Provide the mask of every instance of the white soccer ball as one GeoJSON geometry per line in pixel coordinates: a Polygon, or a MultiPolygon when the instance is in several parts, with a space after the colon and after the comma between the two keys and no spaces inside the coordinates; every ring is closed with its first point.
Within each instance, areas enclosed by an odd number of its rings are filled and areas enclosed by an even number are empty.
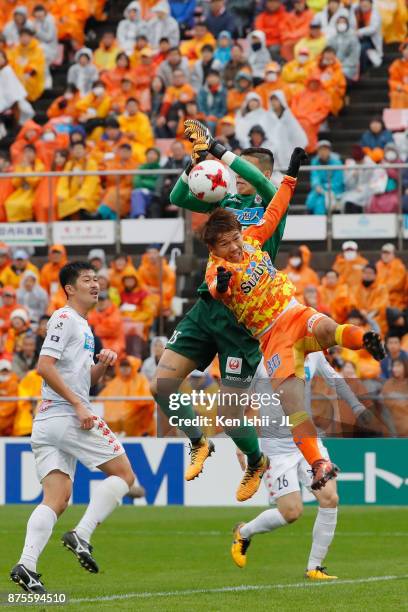
{"type": "Polygon", "coordinates": [[[216,160],[207,160],[197,164],[190,172],[188,182],[191,193],[197,198],[209,203],[218,202],[224,198],[228,190],[229,184],[229,173],[226,167],[220,162],[216,160]]]}

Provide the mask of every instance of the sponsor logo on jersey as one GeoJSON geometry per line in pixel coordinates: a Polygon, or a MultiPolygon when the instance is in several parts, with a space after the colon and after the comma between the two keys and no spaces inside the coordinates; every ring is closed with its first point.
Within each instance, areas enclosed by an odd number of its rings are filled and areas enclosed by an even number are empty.
{"type": "Polygon", "coordinates": [[[274,354],[271,358],[267,360],[266,364],[266,368],[269,376],[273,376],[274,373],[278,368],[281,364],[281,360],[279,354],[274,354]]]}
{"type": "Polygon", "coordinates": [[[226,368],[226,373],[236,374],[240,374],[242,369],[242,358],[230,356],[227,357],[226,368]]]}
{"type": "Polygon", "coordinates": [[[59,321],[54,327],[54,329],[62,329],[63,327],[63,321],[59,321]]]}
{"type": "Polygon", "coordinates": [[[88,350],[92,352],[93,352],[95,347],[93,335],[86,333],[85,334],[84,349],[88,350]]]}
{"type": "Polygon", "coordinates": [[[322,316],[322,314],[320,313],[316,313],[310,317],[307,322],[307,329],[309,333],[311,333],[313,329],[313,327],[317,320],[319,320],[322,316]]]}
{"type": "Polygon", "coordinates": [[[66,313],[61,313],[58,318],[63,319],[68,319],[69,317],[70,316],[66,313]]]}
{"type": "Polygon", "coordinates": [[[227,207],[225,209],[233,213],[237,218],[240,223],[245,226],[253,225],[258,223],[262,218],[264,214],[264,207],[245,208],[241,210],[227,207]]]}
{"type": "Polygon", "coordinates": [[[268,255],[264,254],[261,261],[257,262],[250,262],[246,272],[249,276],[248,280],[243,281],[240,287],[243,293],[246,294],[250,293],[257,284],[260,279],[266,271],[272,279],[276,274],[276,270],[272,264],[268,255]]]}
{"type": "Polygon", "coordinates": [[[50,340],[54,342],[59,342],[60,338],[60,336],[56,335],[51,335],[50,340]]]}

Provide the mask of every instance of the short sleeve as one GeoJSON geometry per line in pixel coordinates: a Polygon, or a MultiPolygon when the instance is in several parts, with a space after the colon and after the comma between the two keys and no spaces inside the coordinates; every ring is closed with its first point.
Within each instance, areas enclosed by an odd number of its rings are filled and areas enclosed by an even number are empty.
{"type": "Polygon", "coordinates": [[[72,334],[73,321],[72,316],[64,311],[58,313],[54,313],[48,323],[47,330],[47,334],[40,352],[40,356],[49,356],[53,357],[57,360],[61,358],[63,352],[66,348],[72,334]]]}

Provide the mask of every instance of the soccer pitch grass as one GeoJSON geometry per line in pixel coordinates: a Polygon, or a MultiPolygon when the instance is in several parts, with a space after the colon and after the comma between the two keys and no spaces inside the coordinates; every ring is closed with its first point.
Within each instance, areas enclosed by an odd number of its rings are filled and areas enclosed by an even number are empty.
{"type": "MultiPolygon", "coordinates": [[[[52,538],[41,558],[38,568],[50,592],[66,592],[71,600],[68,606],[34,606],[46,610],[139,610],[181,611],[194,610],[215,612],[234,609],[257,611],[297,610],[319,612],[346,610],[354,612],[378,610],[408,610],[408,534],[406,509],[390,507],[340,507],[338,530],[327,559],[329,570],[341,580],[337,583],[311,583],[304,580],[303,575],[310,547],[315,508],[307,508],[303,517],[297,523],[269,534],[259,535],[254,539],[248,552],[248,566],[244,569],[236,568],[230,557],[231,529],[238,521],[252,519],[257,513],[259,508],[120,507],[96,532],[93,539],[95,557],[100,567],[100,574],[88,574],[69,551],[65,550],[59,540],[63,532],[73,527],[84,510],[83,505],[69,508],[57,524],[52,538]]],[[[7,578],[12,565],[18,560],[25,533],[25,524],[33,506],[1,506],[0,511],[0,593],[19,592],[19,588],[7,578]]]]}

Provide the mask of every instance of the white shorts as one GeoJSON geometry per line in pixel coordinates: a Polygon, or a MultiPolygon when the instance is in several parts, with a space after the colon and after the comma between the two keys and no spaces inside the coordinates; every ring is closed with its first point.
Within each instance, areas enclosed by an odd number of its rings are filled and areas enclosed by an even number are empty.
{"type": "MultiPolygon", "coordinates": [[[[275,504],[278,498],[296,491],[300,491],[302,485],[311,491],[311,485],[313,477],[311,468],[303,456],[299,451],[278,455],[269,455],[270,465],[263,478],[266,487],[268,491],[269,499],[269,504],[275,504]]],[[[329,455],[325,446],[319,440],[319,445],[322,455],[325,459],[329,459],[329,455]]]]}
{"type": "Polygon", "coordinates": [[[35,459],[38,476],[40,481],[53,470],[58,470],[68,475],[73,482],[77,460],[90,469],[94,469],[106,462],[125,453],[123,446],[100,417],[95,417],[95,426],[90,430],[80,430],[78,418],[70,416],[56,416],[34,422],[31,439],[32,449],[35,459]]]}

